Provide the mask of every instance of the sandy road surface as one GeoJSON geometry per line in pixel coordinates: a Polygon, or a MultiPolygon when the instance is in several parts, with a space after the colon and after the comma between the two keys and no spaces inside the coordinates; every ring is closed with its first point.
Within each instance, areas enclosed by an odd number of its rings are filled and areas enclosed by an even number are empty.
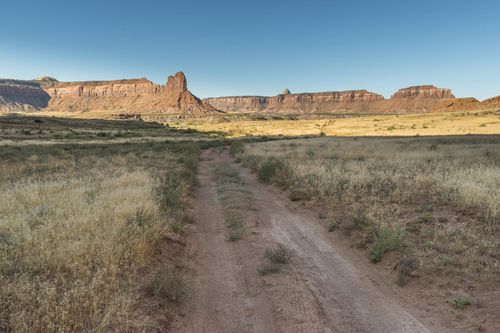
{"type": "Polygon", "coordinates": [[[372,275],[368,268],[352,261],[344,248],[331,242],[327,237],[326,232],[313,215],[295,207],[274,188],[262,184],[246,169],[233,163],[227,153],[204,151],[200,165],[200,186],[194,202],[195,213],[195,229],[188,242],[189,256],[193,273],[193,286],[192,297],[185,309],[186,316],[179,322],[174,323],[173,331],[190,332],[445,332],[429,323],[423,323],[414,317],[393,293],[389,285],[372,275]],[[226,241],[223,210],[217,196],[216,186],[212,178],[210,164],[219,162],[230,164],[236,169],[253,198],[253,208],[246,213],[248,236],[236,243],[226,241]],[[288,246],[294,253],[292,261],[283,272],[263,277],[257,273],[265,249],[278,243],[288,246]]]}

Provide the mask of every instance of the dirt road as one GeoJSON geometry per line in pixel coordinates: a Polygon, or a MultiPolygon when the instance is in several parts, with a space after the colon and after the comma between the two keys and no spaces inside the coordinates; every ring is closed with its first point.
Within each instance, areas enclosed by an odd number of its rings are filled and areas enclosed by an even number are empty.
{"type": "Polygon", "coordinates": [[[200,187],[195,199],[195,226],[188,242],[188,258],[193,273],[192,296],[183,309],[185,316],[172,327],[174,332],[338,332],[444,332],[428,320],[424,323],[416,319],[394,294],[393,287],[354,259],[347,249],[334,243],[328,239],[326,230],[317,220],[315,216],[291,202],[271,186],[263,185],[246,169],[232,162],[228,154],[211,150],[203,152],[199,175],[200,187]],[[241,185],[252,195],[252,208],[245,211],[246,235],[242,240],[233,243],[226,240],[223,209],[219,200],[210,165],[214,163],[230,164],[238,173],[242,181],[241,185]],[[292,260],[281,273],[259,276],[258,271],[264,261],[263,256],[264,250],[281,243],[293,251],[292,260]]]}

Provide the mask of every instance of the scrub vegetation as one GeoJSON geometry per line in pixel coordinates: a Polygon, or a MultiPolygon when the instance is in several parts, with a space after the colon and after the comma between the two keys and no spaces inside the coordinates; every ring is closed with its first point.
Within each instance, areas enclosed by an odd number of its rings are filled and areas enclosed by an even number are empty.
{"type": "MultiPolygon", "coordinates": [[[[154,267],[155,253],[165,239],[178,237],[189,221],[189,193],[196,184],[196,175],[200,148],[215,144],[211,141],[188,142],[193,138],[180,133],[174,133],[180,139],[185,138],[184,142],[157,142],[93,143],[94,137],[80,138],[78,143],[69,143],[54,136],[61,131],[67,131],[51,119],[32,122],[35,127],[50,124],[51,129],[42,129],[43,134],[52,132],[52,136],[43,139],[55,144],[26,143],[1,146],[0,159],[0,332],[134,332],[154,330],[161,326],[153,310],[162,302],[179,303],[188,289],[175,265],[162,265],[161,269],[154,267]]],[[[97,126],[101,137],[111,136],[119,125],[125,127],[132,137],[143,137],[151,130],[167,141],[174,131],[132,122],[112,123],[87,121],[87,126],[97,126]]],[[[3,133],[10,133],[11,124],[6,121],[3,133]]],[[[71,127],[71,120],[63,123],[71,127]]],[[[40,129],[31,128],[38,135],[40,129]]]]}
{"type": "Polygon", "coordinates": [[[246,144],[235,157],[254,170],[262,182],[275,184],[286,190],[291,200],[311,202],[316,205],[328,231],[340,232],[350,238],[355,246],[366,248],[369,259],[375,263],[381,261],[388,252],[396,252],[396,267],[399,273],[398,283],[405,284],[408,276],[421,272],[441,272],[445,274],[464,274],[475,279],[488,279],[498,275],[500,258],[498,238],[500,221],[500,138],[496,136],[467,136],[463,137],[407,138],[322,138],[246,144]]]}

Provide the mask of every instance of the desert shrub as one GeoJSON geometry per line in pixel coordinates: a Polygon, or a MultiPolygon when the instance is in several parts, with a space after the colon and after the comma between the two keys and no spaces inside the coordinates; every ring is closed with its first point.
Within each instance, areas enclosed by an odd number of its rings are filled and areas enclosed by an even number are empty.
{"type": "Polygon", "coordinates": [[[241,141],[233,141],[231,144],[230,149],[229,151],[232,156],[235,157],[240,154],[243,153],[244,149],[244,143],[241,141]]]}
{"type": "Polygon", "coordinates": [[[401,245],[405,232],[403,228],[399,225],[382,224],[377,228],[374,239],[374,243],[371,248],[369,253],[369,257],[372,262],[379,262],[387,251],[398,249],[401,245]]]}
{"type": "Polygon", "coordinates": [[[268,158],[264,160],[259,164],[257,172],[258,178],[262,181],[266,183],[270,183],[273,177],[281,165],[281,162],[276,158],[268,158]]]}
{"type": "Polygon", "coordinates": [[[294,188],[291,188],[289,193],[288,196],[290,200],[295,201],[304,200],[308,200],[312,197],[310,197],[308,191],[302,188],[292,187],[294,188]]]}
{"type": "Polygon", "coordinates": [[[349,211],[345,211],[340,215],[339,219],[342,230],[345,234],[350,235],[353,231],[365,229],[370,223],[370,220],[367,215],[366,210],[364,207],[357,205],[353,205],[349,211]]]}
{"type": "Polygon", "coordinates": [[[232,213],[227,212],[225,218],[225,225],[230,229],[239,229],[243,227],[243,219],[240,215],[235,212],[230,212],[232,213]]]}
{"type": "Polygon", "coordinates": [[[228,241],[231,242],[236,242],[244,238],[244,231],[241,226],[237,228],[231,228],[228,233],[227,238],[228,241]]]}
{"type": "Polygon", "coordinates": [[[266,275],[278,273],[281,271],[281,265],[272,263],[266,263],[264,264],[258,268],[258,273],[263,276],[266,275]]]}
{"type": "Polygon", "coordinates": [[[328,232],[332,232],[338,229],[339,225],[338,221],[333,219],[329,221],[328,222],[326,226],[328,231],[328,232]]]}
{"type": "Polygon", "coordinates": [[[449,301],[455,307],[459,309],[462,309],[472,304],[472,300],[468,297],[464,296],[459,296],[461,297],[457,297],[449,301]]]}
{"type": "Polygon", "coordinates": [[[399,260],[399,261],[396,266],[397,275],[396,282],[400,287],[405,286],[408,282],[411,275],[418,267],[418,262],[416,258],[412,256],[406,256],[399,260]]]}
{"type": "Polygon", "coordinates": [[[306,154],[307,158],[311,159],[311,158],[315,157],[316,153],[316,151],[314,149],[310,148],[306,150],[306,154]]]}
{"type": "MultiPolygon", "coordinates": [[[[412,256],[418,260],[418,269],[470,274],[471,279],[498,274],[493,253],[498,246],[495,236],[500,225],[500,192],[497,187],[500,181],[500,155],[498,147],[500,143],[498,136],[462,136],[464,137],[408,138],[351,138],[295,140],[289,143],[278,142],[247,143],[241,157],[244,165],[257,171],[264,161],[283,161],[283,168],[270,165],[265,173],[269,177],[264,177],[288,192],[291,200],[313,200],[329,211],[325,230],[340,230],[353,239],[362,240],[364,247],[368,245],[374,261],[378,261],[390,247],[391,237],[385,237],[379,226],[389,224],[391,229],[406,230],[404,250],[412,249],[412,256]],[[455,212],[464,232],[460,235],[453,231],[455,212]],[[364,207],[364,215],[356,213],[358,207],[364,207]],[[307,150],[316,152],[314,156],[308,156],[307,150]],[[451,216],[443,210],[453,212],[451,216]]],[[[401,269],[401,280],[407,280],[406,270],[401,269]]]]}
{"type": "Polygon", "coordinates": [[[287,172],[288,169],[284,160],[277,158],[271,157],[263,160],[259,163],[257,171],[257,175],[260,180],[266,183],[271,183],[274,177],[280,172],[287,172]]]}
{"type": "Polygon", "coordinates": [[[291,258],[292,254],[290,250],[284,246],[280,244],[278,246],[272,249],[267,249],[265,252],[264,257],[269,260],[272,264],[287,264],[291,258]]]}
{"type": "Polygon", "coordinates": [[[150,296],[164,298],[175,303],[180,303],[185,300],[188,294],[188,287],[186,284],[184,276],[173,268],[170,269],[166,268],[159,268],[152,276],[145,286],[145,290],[150,296]]]}
{"type": "Polygon", "coordinates": [[[257,170],[261,159],[260,157],[253,155],[244,155],[242,159],[243,165],[253,170],[257,170]]]}
{"type": "Polygon", "coordinates": [[[185,192],[185,184],[180,172],[168,172],[160,177],[159,183],[155,189],[155,197],[157,201],[160,212],[169,218],[179,219],[182,215],[183,211],[183,204],[182,199],[185,192]]]}
{"type": "Polygon", "coordinates": [[[146,227],[150,225],[155,222],[156,217],[152,211],[149,211],[143,207],[138,207],[132,215],[126,217],[125,221],[128,225],[135,226],[139,227],[140,228],[146,227]]]}

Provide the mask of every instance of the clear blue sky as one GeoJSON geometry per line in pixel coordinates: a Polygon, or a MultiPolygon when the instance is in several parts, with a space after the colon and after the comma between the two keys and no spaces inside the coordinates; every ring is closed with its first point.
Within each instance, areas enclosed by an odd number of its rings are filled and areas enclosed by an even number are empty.
{"type": "Polygon", "coordinates": [[[251,94],[274,95],[287,87],[293,92],[359,89],[363,88],[390,96],[397,88],[419,84],[434,84],[441,87],[450,87],[458,97],[473,96],[482,99],[500,94],[500,0],[418,0],[299,1],[247,0],[164,1],[156,0],[118,1],[94,0],[78,1],[25,0],[21,1],[2,1],[0,8],[0,77],[28,79],[43,75],[53,76],[63,81],[145,77],[162,84],[168,75],[180,70],[186,73],[190,89],[200,97],[251,94]]]}

